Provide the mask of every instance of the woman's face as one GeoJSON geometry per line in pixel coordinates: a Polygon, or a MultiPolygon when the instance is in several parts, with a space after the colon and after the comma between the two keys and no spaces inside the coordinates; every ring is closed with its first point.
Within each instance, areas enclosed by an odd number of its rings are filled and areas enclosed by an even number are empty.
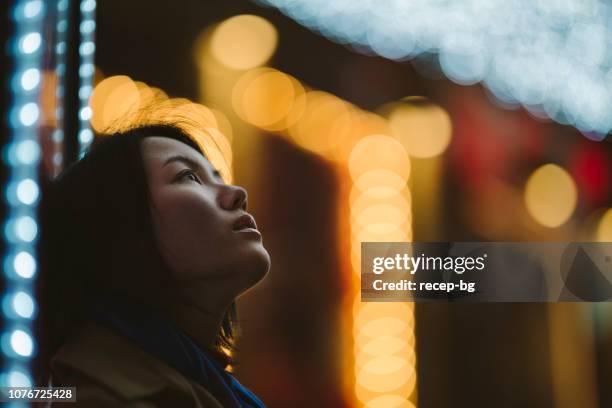
{"type": "Polygon", "coordinates": [[[250,216],[247,212],[247,193],[242,187],[225,184],[218,173],[204,156],[185,143],[167,137],[149,137],[143,140],[142,153],[150,191],[153,222],[162,256],[178,279],[179,283],[190,285],[202,283],[224,294],[236,296],[256,283],[266,274],[270,266],[270,257],[262,243],[262,237],[249,221],[250,216]]]}

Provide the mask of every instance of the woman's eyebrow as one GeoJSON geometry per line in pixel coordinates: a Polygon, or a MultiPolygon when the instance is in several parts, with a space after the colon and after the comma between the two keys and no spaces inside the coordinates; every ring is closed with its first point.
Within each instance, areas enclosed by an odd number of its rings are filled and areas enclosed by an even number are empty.
{"type": "Polygon", "coordinates": [[[182,155],[176,155],[169,157],[164,163],[162,167],[164,167],[173,162],[181,162],[185,164],[189,167],[193,169],[198,169],[202,170],[202,166],[196,161],[192,159],[182,155]]]}
{"type": "MultiPolygon", "coordinates": [[[[193,169],[199,170],[203,170],[202,166],[196,161],[183,155],[175,155],[170,157],[164,162],[163,167],[173,162],[181,162],[185,164],[189,167],[193,169]]],[[[212,172],[215,177],[222,179],[221,173],[217,169],[213,169],[212,172]]]]}

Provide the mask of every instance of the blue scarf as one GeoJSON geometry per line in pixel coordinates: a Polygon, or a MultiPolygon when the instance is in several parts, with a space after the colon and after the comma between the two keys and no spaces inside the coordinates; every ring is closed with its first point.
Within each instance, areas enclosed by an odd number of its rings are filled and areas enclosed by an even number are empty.
{"type": "Polygon", "coordinates": [[[95,321],[126,337],[147,352],[203,386],[225,407],[240,408],[265,408],[264,404],[250,391],[242,385],[216,361],[203,350],[188,336],[181,330],[160,315],[137,305],[124,305],[114,302],[98,300],[92,309],[92,316],[95,321]]]}

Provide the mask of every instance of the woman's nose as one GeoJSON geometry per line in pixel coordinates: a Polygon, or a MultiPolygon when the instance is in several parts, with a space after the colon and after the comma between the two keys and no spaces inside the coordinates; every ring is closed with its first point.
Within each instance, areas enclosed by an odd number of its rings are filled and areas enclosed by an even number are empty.
{"type": "Polygon", "coordinates": [[[247,192],[244,188],[240,186],[230,185],[226,185],[221,193],[220,202],[221,207],[226,210],[231,211],[241,208],[245,211],[247,210],[247,206],[248,196],[247,192]]]}

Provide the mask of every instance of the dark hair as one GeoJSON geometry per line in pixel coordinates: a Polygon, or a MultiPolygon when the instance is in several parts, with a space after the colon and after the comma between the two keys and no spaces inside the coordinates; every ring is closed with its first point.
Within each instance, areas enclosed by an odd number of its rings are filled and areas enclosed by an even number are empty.
{"type": "MultiPolygon", "coordinates": [[[[42,331],[41,358],[45,366],[57,350],[88,318],[87,313],[90,303],[99,297],[125,303],[136,303],[161,312],[175,300],[169,270],[160,253],[153,228],[148,187],[141,149],[142,142],[146,137],[159,136],[171,138],[185,143],[205,155],[196,142],[177,125],[147,125],[108,135],[98,135],[86,155],[66,168],[59,176],[44,187],[40,213],[42,229],[39,249],[42,269],[40,282],[42,331]]],[[[212,353],[224,365],[230,364],[234,343],[236,308],[234,302],[224,316],[212,353]]]]}

